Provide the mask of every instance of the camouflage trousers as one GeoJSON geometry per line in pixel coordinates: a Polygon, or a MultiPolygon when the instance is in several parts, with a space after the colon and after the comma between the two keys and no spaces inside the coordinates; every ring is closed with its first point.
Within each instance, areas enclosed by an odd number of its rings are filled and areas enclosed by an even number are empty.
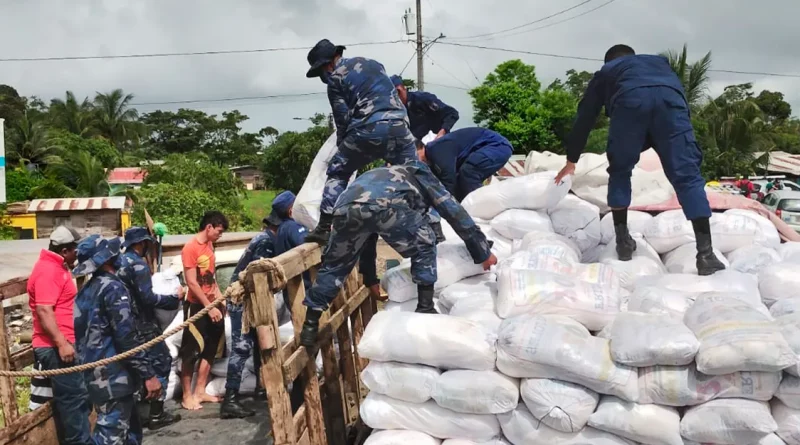
{"type": "Polygon", "coordinates": [[[255,329],[251,329],[248,334],[242,334],[242,321],[243,305],[239,304],[232,304],[229,300],[227,306],[227,310],[231,323],[231,353],[228,359],[228,366],[225,386],[227,390],[239,391],[246,362],[248,358],[253,357],[256,374],[257,376],[261,364],[261,360],[258,356],[258,350],[254,346],[256,343],[256,334],[255,329]]]}
{"type": "Polygon", "coordinates": [[[138,445],[142,443],[143,431],[133,395],[129,395],[119,398],[115,398],[99,404],[94,405],[97,416],[97,420],[92,437],[94,445],[138,445]]]}
{"type": "Polygon", "coordinates": [[[382,159],[392,164],[402,164],[409,160],[417,159],[414,137],[409,130],[406,120],[386,120],[367,125],[349,132],[340,144],[337,152],[328,164],[327,178],[320,207],[321,213],[332,214],[337,199],[345,189],[352,174],[376,160],[382,159]]]}
{"type": "Polygon", "coordinates": [[[307,307],[324,311],[337,294],[347,276],[352,270],[359,259],[366,242],[373,234],[377,233],[400,254],[405,258],[411,258],[411,273],[414,282],[418,284],[434,284],[437,280],[435,235],[429,224],[428,215],[405,207],[388,207],[377,205],[352,204],[337,209],[334,215],[331,237],[323,253],[322,263],[316,282],[309,292],[304,302],[307,307]]]}

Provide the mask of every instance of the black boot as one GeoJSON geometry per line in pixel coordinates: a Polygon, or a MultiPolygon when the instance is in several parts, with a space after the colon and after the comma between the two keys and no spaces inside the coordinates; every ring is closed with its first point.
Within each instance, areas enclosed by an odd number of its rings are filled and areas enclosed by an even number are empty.
{"type": "Polygon", "coordinates": [[[333,216],[330,214],[321,213],[320,216],[319,222],[315,229],[308,234],[305,239],[305,242],[316,243],[323,246],[327,244],[330,236],[333,216]]]}
{"type": "Polygon", "coordinates": [[[237,392],[231,389],[227,389],[220,409],[220,419],[227,419],[244,418],[254,416],[255,412],[244,407],[239,402],[237,392]]]}
{"type": "Polygon", "coordinates": [[[698,275],[703,276],[708,276],[725,269],[725,265],[717,258],[713,250],[712,242],[712,238],[710,234],[696,233],[696,246],[697,250],[696,265],[698,271],[698,275]]]}
{"type": "Polygon", "coordinates": [[[628,230],[627,224],[623,225],[615,225],[616,241],[616,251],[618,255],[618,259],[621,261],[630,261],[637,247],[635,240],[631,236],[628,230]]]}
{"type": "Polygon", "coordinates": [[[306,312],[306,318],[300,334],[300,343],[307,348],[310,349],[314,348],[316,344],[319,326],[319,320],[323,312],[315,309],[308,308],[306,312]]]}
{"type": "Polygon", "coordinates": [[[181,420],[181,416],[178,414],[172,414],[164,411],[164,402],[160,401],[152,401],[150,404],[150,414],[147,427],[151,430],[155,430],[175,423],[181,420]]]}
{"type": "Polygon", "coordinates": [[[434,314],[438,314],[434,306],[433,298],[434,294],[434,285],[418,285],[418,304],[415,312],[419,313],[434,314]]]}

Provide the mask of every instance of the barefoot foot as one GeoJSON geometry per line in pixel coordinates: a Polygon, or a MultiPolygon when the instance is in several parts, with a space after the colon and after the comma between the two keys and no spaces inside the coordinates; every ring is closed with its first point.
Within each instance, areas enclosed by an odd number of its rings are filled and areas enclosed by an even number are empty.
{"type": "Polygon", "coordinates": [[[218,403],[222,401],[222,397],[213,396],[208,394],[204,392],[204,393],[195,395],[194,398],[200,402],[198,403],[218,403]]]}
{"type": "Polygon", "coordinates": [[[182,407],[187,410],[198,410],[202,409],[202,407],[199,401],[194,397],[184,397],[182,400],[182,407]]]}

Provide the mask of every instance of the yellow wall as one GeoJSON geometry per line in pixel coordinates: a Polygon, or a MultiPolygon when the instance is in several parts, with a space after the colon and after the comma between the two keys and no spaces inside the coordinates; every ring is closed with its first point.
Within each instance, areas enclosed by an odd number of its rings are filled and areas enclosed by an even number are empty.
{"type": "Polygon", "coordinates": [[[128,212],[121,212],[121,230],[123,232],[119,235],[124,235],[125,231],[129,228],[131,227],[131,214],[128,212]]]}
{"type": "Polygon", "coordinates": [[[33,230],[33,239],[37,239],[38,236],[37,231],[36,220],[36,216],[33,212],[24,214],[8,215],[8,218],[12,227],[18,228],[23,230],[28,229],[33,230]]]}

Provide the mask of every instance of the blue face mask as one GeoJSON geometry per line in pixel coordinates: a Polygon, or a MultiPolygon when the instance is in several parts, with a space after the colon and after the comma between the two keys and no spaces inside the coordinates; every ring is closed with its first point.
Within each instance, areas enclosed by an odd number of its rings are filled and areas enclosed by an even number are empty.
{"type": "Polygon", "coordinates": [[[322,71],[322,72],[320,75],[320,79],[322,83],[327,84],[328,84],[331,74],[330,72],[326,71],[322,71]]]}

